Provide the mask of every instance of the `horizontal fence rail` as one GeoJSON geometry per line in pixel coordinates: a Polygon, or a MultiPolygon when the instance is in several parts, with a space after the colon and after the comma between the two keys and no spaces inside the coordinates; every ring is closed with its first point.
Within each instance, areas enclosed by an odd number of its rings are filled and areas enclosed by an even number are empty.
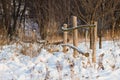
{"type": "Polygon", "coordinates": [[[62,27],[62,30],[65,31],[71,31],[75,29],[84,28],[91,28],[96,26],[94,25],[80,25],[76,27],[68,28],[62,27]]]}

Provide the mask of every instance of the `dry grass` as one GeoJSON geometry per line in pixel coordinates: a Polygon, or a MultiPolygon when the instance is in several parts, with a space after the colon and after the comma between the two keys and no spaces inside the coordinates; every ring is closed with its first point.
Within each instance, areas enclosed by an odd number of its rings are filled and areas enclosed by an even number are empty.
{"type": "Polygon", "coordinates": [[[46,41],[47,39],[48,43],[60,42],[63,41],[63,38],[58,35],[54,36],[56,35],[49,37],[47,37],[46,41]]]}
{"type": "Polygon", "coordinates": [[[0,46],[4,45],[8,43],[9,43],[9,39],[7,38],[0,38],[0,46]]]}
{"type": "Polygon", "coordinates": [[[7,30],[3,29],[5,28],[0,28],[0,46],[4,45],[8,43],[9,43],[9,38],[7,36],[7,30]]]}
{"type": "Polygon", "coordinates": [[[32,57],[36,57],[39,53],[41,48],[35,48],[34,45],[35,44],[29,43],[29,46],[25,45],[22,45],[22,49],[21,52],[24,56],[25,55],[32,57]]]}
{"type": "Polygon", "coordinates": [[[29,30],[25,30],[22,28],[18,28],[16,32],[16,33],[18,36],[19,40],[24,41],[22,42],[27,42],[31,43],[36,42],[37,38],[36,31],[31,29],[32,30],[27,31],[29,30]]]}

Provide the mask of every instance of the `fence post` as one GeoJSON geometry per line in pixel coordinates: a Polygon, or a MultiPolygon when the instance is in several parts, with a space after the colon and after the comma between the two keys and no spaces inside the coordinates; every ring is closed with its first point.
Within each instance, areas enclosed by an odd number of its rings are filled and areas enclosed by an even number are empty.
{"type": "Polygon", "coordinates": [[[85,32],[85,46],[87,46],[87,42],[88,34],[88,29],[86,29],[85,32]]]}
{"type": "MultiPolygon", "coordinates": [[[[78,47],[78,31],[79,30],[75,29],[73,31],[73,45],[77,47],[78,47]]],[[[77,17],[76,16],[72,16],[72,23],[73,27],[77,27],[77,17]]],[[[76,57],[78,53],[77,50],[74,50],[74,52],[73,56],[76,57]]]]}
{"type": "Polygon", "coordinates": [[[94,24],[95,26],[93,30],[93,47],[92,50],[93,48],[92,60],[93,63],[96,63],[96,48],[97,36],[97,22],[95,20],[94,24]]]}
{"type": "MultiPolygon", "coordinates": [[[[67,44],[67,31],[64,31],[63,38],[63,43],[66,44],[67,44]]],[[[65,45],[63,48],[63,52],[66,52],[67,51],[67,47],[65,45]]],[[[63,28],[67,28],[67,24],[62,25],[65,27],[63,28]]]]}

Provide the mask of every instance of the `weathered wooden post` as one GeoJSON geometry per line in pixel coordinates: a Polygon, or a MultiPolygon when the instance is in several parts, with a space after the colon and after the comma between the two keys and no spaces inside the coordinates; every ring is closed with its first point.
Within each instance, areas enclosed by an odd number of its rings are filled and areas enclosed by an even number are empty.
{"type": "Polygon", "coordinates": [[[95,63],[96,63],[96,48],[97,36],[97,22],[94,22],[95,28],[94,26],[93,33],[93,46],[92,50],[93,50],[92,58],[92,62],[95,63]]]}
{"type": "MultiPolygon", "coordinates": [[[[78,47],[78,31],[79,30],[75,29],[73,31],[73,45],[77,47],[78,47]]],[[[76,16],[72,16],[72,22],[73,28],[76,27],[77,27],[77,17],[76,16]]],[[[73,56],[76,57],[78,53],[77,50],[74,50],[74,52],[73,56]]]]}
{"type": "MultiPolygon", "coordinates": [[[[63,38],[63,43],[66,44],[67,44],[67,31],[64,31],[63,38]]],[[[65,45],[63,48],[63,52],[66,52],[67,51],[67,47],[65,45]]],[[[66,28],[67,28],[67,24],[64,24],[63,27],[66,28]]]]}
{"type": "Polygon", "coordinates": [[[87,42],[88,34],[88,29],[85,29],[85,46],[87,46],[87,42]]]}

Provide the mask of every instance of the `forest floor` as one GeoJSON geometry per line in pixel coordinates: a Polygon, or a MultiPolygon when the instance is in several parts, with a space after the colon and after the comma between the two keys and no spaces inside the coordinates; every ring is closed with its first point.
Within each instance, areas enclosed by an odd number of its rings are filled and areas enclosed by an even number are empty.
{"type": "MultiPolygon", "coordinates": [[[[37,57],[32,57],[25,55],[23,55],[22,51],[24,47],[20,44],[16,43],[9,45],[1,46],[0,49],[0,80],[120,80],[120,41],[104,41],[103,44],[103,48],[101,49],[99,49],[98,44],[97,42],[96,50],[97,54],[96,57],[97,61],[96,64],[93,64],[91,60],[91,56],[92,50],[89,49],[89,47],[88,42],[86,45],[84,42],[80,43],[78,48],[84,52],[86,52],[90,53],[90,57],[80,56],[76,58],[73,58],[73,50],[69,48],[65,55],[62,51],[62,47],[59,45],[54,46],[53,48],[57,48],[60,49],[56,52],[50,52],[48,51],[44,48],[41,49],[38,54],[37,57]]],[[[41,45],[35,44],[31,45],[33,46],[32,49],[35,49],[39,47],[41,45]]],[[[30,46],[29,44],[23,43],[24,44],[28,46],[30,46]]],[[[31,53],[29,49],[27,52],[27,53],[31,53]]],[[[34,52],[33,50],[32,55],[34,52]]]]}

